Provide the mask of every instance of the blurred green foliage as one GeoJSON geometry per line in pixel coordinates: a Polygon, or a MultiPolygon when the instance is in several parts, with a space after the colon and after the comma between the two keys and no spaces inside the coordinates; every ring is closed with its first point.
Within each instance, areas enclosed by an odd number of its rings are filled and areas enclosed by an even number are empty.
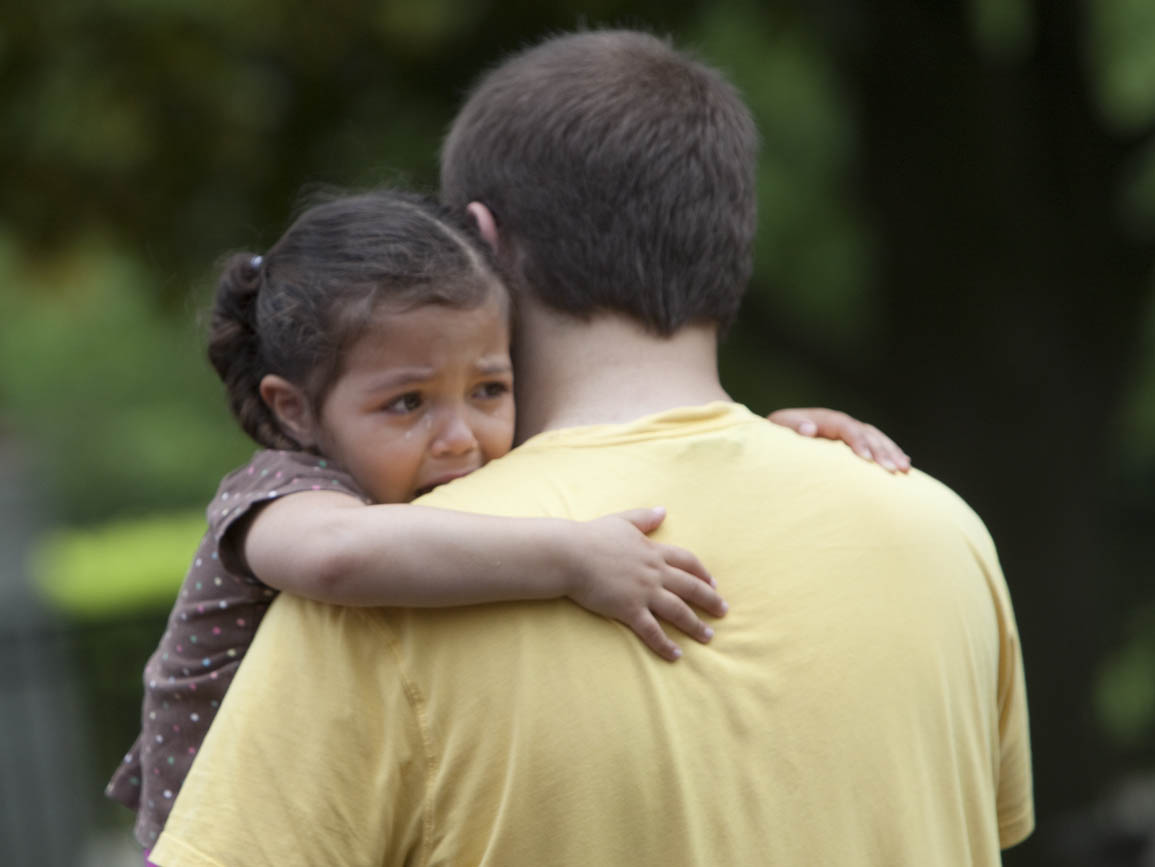
{"type": "Polygon", "coordinates": [[[1130,625],[1131,636],[1129,641],[1104,663],[1096,691],[1096,709],[1104,727],[1118,743],[1133,747],[1148,737],[1155,726],[1155,609],[1145,609],[1135,614],[1130,625]]]}
{"type": "Polygon", "coordinates": [[[212,495],[223,463],[240,463],[252,450],[228,416],[219,390],[202,358],[198,331],[191,311],[166,311],[153,288],[149,269],[104,238],[79,237],[48,260],[20,253],[9,236],[0,235],[0,301],[6,313],[0,322],[0,400],[9,430],[39,448],[41,476],[65,520],[82,522],[200,502],[212,495]]]}
{"type": "Polygon", "coordinates": [[[83,529],[59,530],[44,536],[34,554],[32,573],[40,591],[60,610],[77,620],[106,619],[165,609],[170,606],[188,569],[191,555],[205,531],[204,512],[193,510],[125,520],[83,529]]]}
{"type": "Polygon", "coordinates": [[[1091,21],[1090,49],[1094,52],[1099,101],[1106,118],[1121,128],[1132,129],[1149,124],[1155,114],[1155,54],[1150,50],[1155,37],[1155,6],[1145,0],[1100,0],[1095,6],[1091,21]]]}
{"type": "Polygon", "coordinates": [[[805,291],[776,293],[793,325],[842,349],[860,351],[872,339],[875,311],[871,294],[869,228],[857,210],[848,179],[854,154],[854,135],[848,105],[831,65],[802,21],[783,13],[776,14],[741,0],[729,0],[709,6],[698,23],[694,43],[707,58],[715,59],[737,84],[758,120],[762,143],[759,166],[759,222],[755,264],[760,284],[771,287],[805,287],[805,291]]]}

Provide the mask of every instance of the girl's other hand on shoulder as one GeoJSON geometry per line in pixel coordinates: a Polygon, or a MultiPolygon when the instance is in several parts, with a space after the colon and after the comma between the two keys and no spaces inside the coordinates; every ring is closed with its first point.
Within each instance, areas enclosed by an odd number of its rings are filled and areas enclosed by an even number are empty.
{"type": "Polygon", "coordinates": [[[875,462],[890,472],[907,473],[911,466],[911,459],[894,441],[874,426],[860,421],[842,412],[824,408],[792,408],[775,411],[768,416],[769,421],[791,429],[803,436],[825,438],[844,442],[863,459],[875,462]]]}

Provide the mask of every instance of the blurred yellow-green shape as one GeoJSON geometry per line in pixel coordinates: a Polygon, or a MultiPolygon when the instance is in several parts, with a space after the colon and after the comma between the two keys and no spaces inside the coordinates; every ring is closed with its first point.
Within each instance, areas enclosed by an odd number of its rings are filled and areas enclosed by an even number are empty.
{"type": "Polygon", "coordinates": [[[77,618],[100,618],[169,605],[174,598],[205,528],[203,511],[176,512],[145,518],[117,521],[93,528],[55,531],[45,536],[33,551],[31,567],[34,581],[39,591],[59,610],[77,618]]]}

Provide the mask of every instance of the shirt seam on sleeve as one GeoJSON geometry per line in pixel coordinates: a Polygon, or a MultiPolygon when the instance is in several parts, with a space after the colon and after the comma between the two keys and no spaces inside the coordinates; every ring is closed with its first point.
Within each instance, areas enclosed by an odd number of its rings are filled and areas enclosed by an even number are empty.
{"type": "Polygon", "coordinates": [[[381,613],[377,612],[379,616],[371,617],[385,637],[386,645],[394,658],[399,678],[408,703],[413,713],[416,727],[421,741],[424,754],[423,770],[425,777],[425,790],[422,800],[422,827],[421,864],[430,864],[434,826],[432,800],[433,796],[433,778],[438,763],[431,728],[428,722],[424,698],[418,686],[405,673],[399,641],[381,613]]]}
{"type": "Polygon", "coordinates": [[[1034,825],[1034,814],[1032,805],[1028,804],[1020,808],[1012,818],[1006,819],[1000,816],[998,824],[999,830],[1000,848],[1007,848],[1023,841],[1032,832],[1034,825]]]}

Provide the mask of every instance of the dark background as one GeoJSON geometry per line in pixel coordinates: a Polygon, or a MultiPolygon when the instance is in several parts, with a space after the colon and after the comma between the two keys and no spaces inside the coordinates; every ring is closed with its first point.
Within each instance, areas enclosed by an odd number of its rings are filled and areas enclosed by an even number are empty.
{"type": "MultiPolygon", "coordinates": [[[[1136,864],[1155,834],[1155,314],[1152,305],[1155,231],[1155,7],[1151,0],[977,0],[973,3],[878,0],[533,3],[444,0],[357,2],[47,0],[0,14],[0,451],[8,526],[0,583],[65,587],[0,629],[0,661],[9,705],[24,708],[34,679],[56,676],[72,709],[73,770],[39,787],[67,820],[62,852],[125,820],[100,799],[100,786],[134,733],[139,673],[196,538],[175,550],[150,519],[197,513],[224,473],[249,455],[201,353],[197,316],[211,291],[214,261],[227,249],[261,250],[278,236],[303,187],[394,182],[434,190],[437,143],[474,74],[510,51],[555,30],[612,23],[666,32],[728,73],[754,108],[763,138],[757,273],[741,320],[724,349],[724,376],[735,397],[764,412],[785,405],[832,405],[878,424],[904,446],[919,467],[953,486],[983,515],[998,545],[1020,622],[1031,706],[1039,832],[1006,858],[1012,864],[1136,864]],[[80,539],[97,540],[99,554],[53,557],[80,539]],[[133,569],[145,576],[131,593],[107,589],[133,569]],[[161,548],[172,568],[145,569],[161,548]]],[[[4,810],[43,814],[9,785],[4,810]]],[[[13,852],[28,825],[8,820],[0,836],[13,852]]],[[[12,734],[7,768],[22,749],[12,734]]]]}

